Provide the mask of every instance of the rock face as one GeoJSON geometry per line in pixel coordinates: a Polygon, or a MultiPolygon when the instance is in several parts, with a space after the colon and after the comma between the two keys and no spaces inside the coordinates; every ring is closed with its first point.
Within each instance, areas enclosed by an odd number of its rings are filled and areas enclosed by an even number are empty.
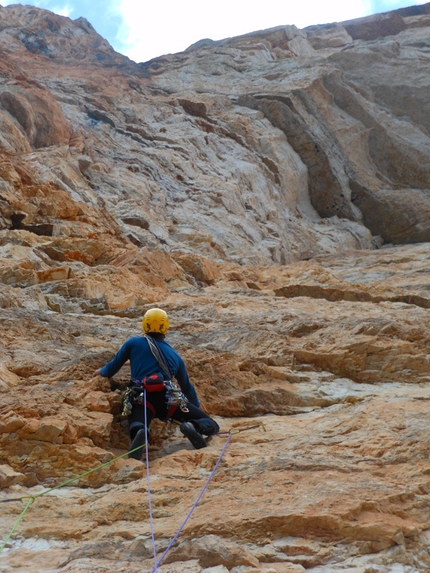
{"type": "MultiPolygon", "coordinates": [[[[125,453],[129,445],[125,421],[121,416],[121,390],[129,379],[127,366],[112,380],[91,377],[128,337],[139,333],[142,312],[154,305],[165,307],[172,321],[168,340],[182,353],[203,404],[225,431],[235,430],[215,477],[160,569],[164,572],[211,573],[291,572],[410,573],[429,571],[429,401],[430,164],[430,3],[367,18],[300,30],[289,25],[217,42],[203,40],[181,53],[138,64],[114,52],[83,18],[75,21],[35,8],[16,5],[0,9],[0,369],[0,500],[36,495],[125,453]]],[[[0,556],[2,573],[150,571],[154,570],[145,464],[124,458],[35,500],[0,556]]],[[[149,454],[155,546],[159,557],[179,528],[217,460],[228,435],[214,436],[205,450],[194,450],[175,428],[154,423],[149,454]]],[[[21,501],[1,504],[0,538],[5,540],[24,506],[21,501]]]]}

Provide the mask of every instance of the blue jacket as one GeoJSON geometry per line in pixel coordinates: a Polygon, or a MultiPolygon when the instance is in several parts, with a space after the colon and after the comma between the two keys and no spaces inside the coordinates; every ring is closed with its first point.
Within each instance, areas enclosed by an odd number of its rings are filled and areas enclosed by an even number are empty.
{"type": "MultiPolygon", "coordinates": [[[[164,374],[156,359],[153,355],[146,340],[143,336],[136,336],[131,338],[124,343],[112,360],[101,369],[100,374],[105,377],[111,377],[117,373],[127,360],[130,360],[131,374],[131,379],[137,380],[141,380],[146,376],[157,373],[164,374]]],[[[168,343],[163,340],[157,340],[155,341],[162,353],[172,376],[176,378],[182,391],[188,399],[190,403],[198,407],[200,404],[196,391],[189,378],[183,359],[168,343]]]]}

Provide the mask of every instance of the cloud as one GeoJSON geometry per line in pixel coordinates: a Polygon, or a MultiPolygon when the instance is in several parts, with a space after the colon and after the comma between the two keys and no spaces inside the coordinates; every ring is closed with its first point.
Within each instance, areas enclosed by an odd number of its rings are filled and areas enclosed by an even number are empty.
{"type": "MultiPolygon", "coordinates": [[[[217,40],[282,25],[293,24],[300,28],[311,25],[343,21],[407,6],[414,0],[309,0],[302,0],[295,3],[284,0],[251,0],[220,0],[209,2],[202,0],[112,0],[30,0],[23,0],[27,4],[47,9],[74,19],[84,17],[90,22],[98,33],[109,41],[116,50],[139,62],[148,60],[164,54],[183,51],[190,45],[204,38],[217,40]]],[[[17,2],[17,0],[0,0],[1,5],[6,6],[17,2]]],[[[415,0],[415,4],[424,4],[428,0],[415,0]]]]}
{"type": "Polygon", "coordinates": [[[137,61],[146,60],[162,54],[181,51],[200,39],[209,38],[216,40],[281,25],[294,24],[300,28],[314,24],[345,20],[359,17],[370,13],[371,0],[325,0],[310,0],[299,3],[286,2],[285,0],[265,0],[263,10],[261,0],[218,0],[216,4],[195,0],[160,0],[156,2],[136,2],[136,0],[118,0],[123,18],[123,24],[120,29],[118,38],[125,47],[125,54],[137,61]]]}
{"type": "Polygon", "coordinates": [[[69,17],[74,9],[68,4],[67,4],[62,6],[60,5],[55,5],[49,8],[51,11],[62,16],[69,17]]]}

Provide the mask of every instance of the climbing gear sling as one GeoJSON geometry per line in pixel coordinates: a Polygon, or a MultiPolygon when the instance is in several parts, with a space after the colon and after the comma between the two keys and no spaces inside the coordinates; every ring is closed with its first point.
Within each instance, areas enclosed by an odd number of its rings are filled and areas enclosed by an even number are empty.
{"type": "MultiPolygon", "coordinates": [[[[122,415],[127,416],[131,414],[133,404],[143,404],[144,398],[144,389],[148,392],[155,392],[166,391],[166,401],[168,410],[167,414],[167,418],[171,417],[178,407],[184,412],[188,412],[187,399],[181,390],[177,382],[173,378],[162,353],[155,341],[150,336],[144,335],[145,338],[153,355],[167,378],[167,381],[161,374],[153,374],[144,378],[143,380],[131,380],[128,387],[125,392],[123,400],[123,410],[122,415]]],[[[150,401],[146,404],[150,407],[150,401]]]]}
{"type": "Polygon", "coordinates": [[[168,378],[165,382],[166,394],[166,400],[168,408],[168,418],[170,418],[178,407],[184,412],[188,412],[189,411],[187,406],[188,400],[182,392],[177,382],[173,378],[168,367],[168,366],[160,349],[154,340],[149,336],[144,335],[144,336],[148,343],[150,349],[159,364],[161,368],[168,378]]]}

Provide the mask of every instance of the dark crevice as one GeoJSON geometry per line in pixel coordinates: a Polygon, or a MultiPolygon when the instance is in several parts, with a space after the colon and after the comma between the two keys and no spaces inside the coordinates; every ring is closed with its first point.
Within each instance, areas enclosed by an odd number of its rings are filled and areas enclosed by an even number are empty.
{"type": "Polygon", "coordinates": [[[40,236],[52,236],[53,234],[54,225],[48,223],[44,224],[26,225],[22,224],[27,214],[17,213],[13,213],[10,217],[12,224],[11,230],[25,230],[33,233],[40,236]]]}
{"type": "MultiPolygon", "coordinates": [[[[269,96],[244,96],[238,99],[238,105],[262,111],[267,119],[277,128],[284,132],[290,144],[307,167],[309,175],[309,192],[312,205],[322,217],[329,217],[336,216],[356,221],[356,217],[351,203],[345,196],[345,191],[332,169],[327,151],[319,141],[316,135],[311,132],[306,122],[300,115],[295,103],[291,97],[267,95],[269,96]]],[[[304,95],[300,94],[305,99],[301,103],[308,109],[311,104],[304,95]]],[[[307,109],[307,112],[313,114],[315,110],[307,109]]]]}
{"type": "Polygon", "coordinates": [[[317,299],[324,299],[331,302],[347,301],[350,302],[368,302],[377,304],[381,302],[398,302],[412,305],[424,308],[430,308],[430,299],[417,295],[398,295],[388,296],[372,295],[370,292],[358,290],[347,290],[337,287],[326,287],[319,285],[294,284],[284,286],[279,288],[274,291],[276,296],[289,298],[306,297],[317,299]]]}

